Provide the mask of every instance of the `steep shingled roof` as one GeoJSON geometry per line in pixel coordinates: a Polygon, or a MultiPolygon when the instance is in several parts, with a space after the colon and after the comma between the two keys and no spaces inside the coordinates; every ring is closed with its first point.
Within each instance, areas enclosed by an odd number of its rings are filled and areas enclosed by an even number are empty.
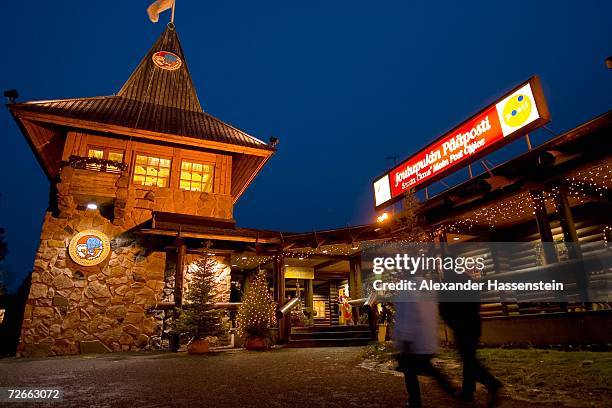
{"type": "Polygon", "coordinates": [[[11,105],[11,109],[22,109],[27,111],[53,115],[74,119],[149,131],[207,140],[223,143],[269,150],[275,149],[262,141],[204,112],[190,111],[166,106],[143,102],[118,96],[84,98],[21,103],[11,105]]]}
{"type": "Polygon", "coordinates": [[[202,112],[203,110],[199,102],[176,30],[173,25],[169,24],[163,33],[158,39],[123,86],[117,95],[128,99],[191,111],[202,112]],[[171,52],[179,57],[182,62],[180,68],[173,70],[161,69],[153,63],[153,55],[160,51],[171,52]]]}
{"type": "Polygon", "coordinates": [[[22,110],[105,124],[212,141],[267,150],[276,150],[262,141],[204,112],[199,102],[174,25],[169,24],[165,30],[142,60],[116,96],[25,102],[10,105],[11,110],[22,110]],[[170,51],[182,60],[181,66],[175,70],[164,70],[153,63],[153,55],[159,51],[170,51]]]}

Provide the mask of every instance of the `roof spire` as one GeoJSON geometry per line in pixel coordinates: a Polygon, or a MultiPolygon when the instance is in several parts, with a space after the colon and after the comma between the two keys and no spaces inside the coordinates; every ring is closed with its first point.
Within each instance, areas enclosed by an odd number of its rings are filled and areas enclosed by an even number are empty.
{"type": "Polygon", "coordinates": [[[199,101],[187,66],[182,48],[173,22],[170,22],[162,34],[142,60],[118,93],[122,97],[152,104],[199,112],[203,111],[199,101]]]}

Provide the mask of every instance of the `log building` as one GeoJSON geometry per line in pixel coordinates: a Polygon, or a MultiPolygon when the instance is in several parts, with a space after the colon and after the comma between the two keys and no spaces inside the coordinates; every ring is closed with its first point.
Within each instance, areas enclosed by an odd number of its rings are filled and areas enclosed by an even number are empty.
{"type": "MultiPolygon", "coordinates": [[[[211,116],[200,105],[175,28],[169,25],[115,96],[12,103],[8,107],[50,181],[50,199],[35,259],[17,354],[39,356],[165,348],[173,342],[168,323],[176,306],[181,306],[191,264],[204,254],[216,257],[220,305],[231,305],[231,281],[246,287],[256,270],[267,270],[275,300],[282,306],[289,298],[300,297],[310,317],[310,328],[298,327],[290,331],[283,318],[278,336],[295,346],[368,343],[377,321],[360,318],[356,306],[352,318],[356,324],[345,330],[338,298],[362,299],[366,293],[362,279],[360,257],[363,243],[394,238],[403,231],[397,217],[381,223],[305,233],[293,233],[237,227],[232,207],[274,153],[275,147],[211,116]]],[[[554,138],[545,144],[427,200],[421,206],[418,213],[447,240],[575,242],[583,245],[584,252],[608,250],[610,237],[610,192],[612,177],[609,140],[612,114],[607,113],[554,138]]],[[[511,305],[499,296],[484,307],[484,334],[503,344],[517,332],[533,344],[534,326],[543,324],[540,312],[560,310],[511,305]],[[540,320],[514,320],[537,313],[540,320]]],[[[527,251],[516,258],[488,265],[490,273],[560,264],[561,258],[540,259],[527,251]]],[[[566,325],[569,342],[578,330],[566,325]]],[[[583,323],[591,318],[573,314],[583,323]]]]}

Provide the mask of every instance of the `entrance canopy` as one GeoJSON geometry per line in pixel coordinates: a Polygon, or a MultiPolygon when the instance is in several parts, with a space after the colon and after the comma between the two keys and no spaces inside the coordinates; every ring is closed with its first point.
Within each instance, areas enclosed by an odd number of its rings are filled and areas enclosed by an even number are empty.
{"type": "Polygon", "coordinates": [[[283,266],[314,268],[321,273],[343,272],[348,273],[350,260],[359,256],[362,242],[384,239],[387,231],[376,225],[364,225],[304,233],[295,233],[237,227],[234,220],[228,220],[161,212],[154,212],[149,224],[140,229],[139,233],[145,235],[180,238],[186,242],[188,252],[203,252],[230,255],[233,269],[248,270],[263,267],[270,264],[276,259],[283,258],[283,266]],[[208,247],[202,250],[204,242],[208,242],[208,247]]]}

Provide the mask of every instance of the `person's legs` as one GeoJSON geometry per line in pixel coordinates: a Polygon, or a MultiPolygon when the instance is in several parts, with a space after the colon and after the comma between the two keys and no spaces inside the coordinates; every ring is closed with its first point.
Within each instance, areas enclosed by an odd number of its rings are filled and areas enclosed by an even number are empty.
{"type": "Polygon", "coordinates": [[[457,340],[457,345],[458,351],[463,362],[463,381],[461,393],[461,399],[469,401],[473,400],[473,395],[475,391],[476,381],[480,382],[486,387],[490,394],[494,395],[502,385],[500,381],[495,378],[477,359],[477,341],[464,337],[457,340]]]}
{"type": "Polygon", "coordinates": [[[475,390],[478,362],[476,356],[476,346],[471,342],[465,339],[457,338],[457,349],[463,363],[463,376],[461,394],[461,399],[468,401],[473,400],[473,395],[475,390]]]}
{"type": "Polygon", "coordinates": [[[408,407],[413,408],[420,408],[422,405],[419,383],[417,375],[419,371],[419,366],[418,357],[414,355],[402,352],[398,358],[398,370],[404,373],[405,384],[408,394],[408,407]]]}
{"type": "Polygon", "coordinates": [[[477,381],[484,385],[491,394],[495,393],[503,384],[485,368],[480,362],[476,360],[475,374],[477,381]]]}
{"type": "Polygon", "coordinates": [[[420,372],[424,374],[432,377],[446,393],[452,396],[455,396],[455,390],[447,376],[444,374],[436,367],[432,364],[430,355],[420,355],[418,367],[420,372]]]}
{"type": "Polygon", "coordinates": [[[404,371],[404,375],[405,383],[408,394],[408,407],[413,408],[418,408],[422,407],[422,403],[421,398],[419,382],[416,370],[413,368],[404,371]]]}

